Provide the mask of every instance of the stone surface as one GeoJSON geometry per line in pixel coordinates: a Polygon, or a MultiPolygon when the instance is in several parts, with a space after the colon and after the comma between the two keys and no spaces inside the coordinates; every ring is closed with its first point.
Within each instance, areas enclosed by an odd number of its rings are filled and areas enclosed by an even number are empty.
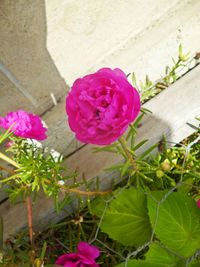
{"type": "Polygon", "coordinates": [[[3,74],[9,81],[5,81],[5,77],[2,82],[4,84],[0,88],[0,114],[19,108],[25,108],[30,111],[34,111],[41,114],[54,104],[53,103],[50,94],[53,93],[58,100],[65,92],[67,87],[64,81],[60,75],[46,47],[46,40],[47,36],[46,27],[46,13],[44,0],[33,0],[2,0],[0,4],[0,37],[1,41],[0,52],[0,58],[1,62],[0,69],[3,74]],[[12,97],[8,94],[7,99],[2,98],[2,94],[5,94],[5,87],[12,91],[12,97]],[[10,87],[9,82],[14,85],[10,87]]]}

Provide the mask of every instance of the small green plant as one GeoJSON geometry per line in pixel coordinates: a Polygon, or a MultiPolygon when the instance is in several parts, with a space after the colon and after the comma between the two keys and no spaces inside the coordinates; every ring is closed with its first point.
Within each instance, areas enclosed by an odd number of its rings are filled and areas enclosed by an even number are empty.
{"type": "Polygon", "coordinates": [[[150,79],[148,75],[146,75],[144,82],[140,81],[138,82],[136,78],[136,76],[134,72],[130,75],[132,84],[137,88],[138,88],[141,94],[141,102],[145,102],[159,93],[177,80],[183,75],[196,65],[199,64],[199,53],[197,53],[192,57],[189,56],[190,53],[184,53],[183,50],[182,46],[180,43],[178,50],[178,55],[176,59],[172,58],[173,64],[170,66],[167,65],[165,68],[163,77],[162,77],[158,81],[154,82],[150,79]]]}

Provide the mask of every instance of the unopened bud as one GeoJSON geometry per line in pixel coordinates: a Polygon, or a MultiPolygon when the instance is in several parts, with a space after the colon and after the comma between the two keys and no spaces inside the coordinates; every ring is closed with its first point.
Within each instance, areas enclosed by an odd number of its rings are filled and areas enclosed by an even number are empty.
{"type": "Polygon", "coordinates": [[[176,186],[176,182],[175,181],[171,181],[170,185],[171,183],[171,186],[175,187],[173,186],[176,186]]]}
{"type": "Polygon", "coordinates": [[[4,255],[2,251],[0,251],[0,263],[3,263],[3,257],[4,255]]]}
{"type": "Polygon", "coordinates": [[[34,267],[43,267],[44,265],[42,260],[38,258],[37,257],[34,261],[34,267]]]}
{"type": "Polygon", "coordinates": [[[162,170],[158,170],[156,171],[156,175],[158,178],[162,178],[164,176],[164,172],[162,170]]]}
{"type": "Polygon", "coordinates": [[[163,171],[167,172],[170,171],[171,167],[170,163],[168,159],[167,159],[161,163],[161,167],[163,171]]]}

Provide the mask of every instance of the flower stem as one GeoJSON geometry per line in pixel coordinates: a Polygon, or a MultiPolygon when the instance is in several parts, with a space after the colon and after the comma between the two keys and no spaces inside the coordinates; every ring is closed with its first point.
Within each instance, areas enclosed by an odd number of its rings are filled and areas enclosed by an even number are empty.
{"type": "Polygon", "coordinates": [[[66,186],[60,186],[60,188],[64,191],[71,193],[74,193],[85,196],[93,196],[104,195],[109,194],[113,191],[112,190],[104,191],[83,191],[76,188],[69,188],[66,186]]]}
{"type": "Polygon", "coordinates": [[[4,154],[0,152],[0,158],[5,161],[14,166],[17,168],[21,167],[19,165],[19,164],[14,161],[8,157],[4,154]]]}
{"type": "Polygon", "coordinates": [[[127,146],[126,140],[121,136],[118,140],[121,145],[122,149],[124,150],[127,160],[129,160],[132,166],[133,170],[137,171],[138,168],[136,163],[132,155],[127,146]]]}
{"type": "Polygon", "coordinates": [[[33,245],[33,226],[32,211],[32,201],[30,196],[27,196],[26,199],[27,214],[28,216],[28,223],[29,235],[31,246],[33,245]]]}

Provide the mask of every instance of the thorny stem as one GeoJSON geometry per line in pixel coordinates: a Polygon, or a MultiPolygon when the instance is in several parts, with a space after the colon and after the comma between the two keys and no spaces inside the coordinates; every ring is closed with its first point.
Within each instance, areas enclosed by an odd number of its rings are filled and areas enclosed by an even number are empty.
{"type": "Polygon", "coordinates": [[[127,146],[126,140],[121,136],[118,140],[121,145],[121,146],[124,151],[127,158],[127,160],[129,160],[133,168],[133,170],[137,171],[138,169],[137,165],[134,159],[127,146]]]}

